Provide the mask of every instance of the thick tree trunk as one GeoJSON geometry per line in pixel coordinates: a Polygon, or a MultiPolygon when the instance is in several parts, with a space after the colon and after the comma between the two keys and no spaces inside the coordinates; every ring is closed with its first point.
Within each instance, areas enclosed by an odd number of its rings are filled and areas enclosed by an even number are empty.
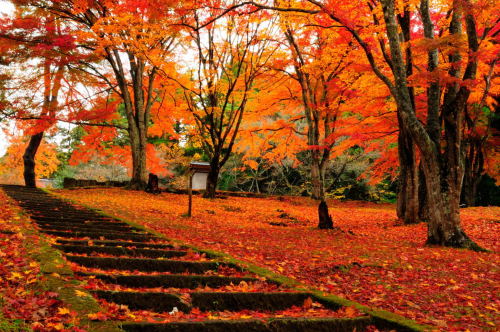
{"type": "Polygon", "coordinates": [[[398,152],[400,164],[399,186],[397,202],[397,216],[405,224],[413,224],[419,222],[419,218],[418,214],[419,210],[419,180],[418,167],[416,161],[413,142],[410,135],[409,135],[400,124],[400,130],[398,138],[398,152]]]}
{"type": "Polygon", "coordinates": [[[129,188],[135,190],[143,190],[146,188],[147,184],[146,147],[147,141],[144,133],[138,135],[129,133],[131,143],[132,163],[132,176],[130,181],[129,188]]]}
{"type": "MultiPolygon", "coordinates": [[[[432,137],[416,116],[411,100],[411,95],[408,85],[406,71],[398,29],[395,18],[395,3],[391,0],[383,0],[382,4],[391,53],[392,66],[396,84],[388,83],[397,102],[402,125],[404,130],[409,132],[420,150],[422,156],[429,207],[428,236],[427,243],[453,247],[468,248],[475,250],[483,250],[469,239],[460,227],[459,206],[463,174],[462,135],[463,112],[470,92],[466,87],[449,86],[443,99],[442,116],[444,127],[444,144],[432,137]],[[444,145],[444,152],[440,151],[444,145]]],[[[467,15],[466,20],[469,47],[471,51],[477,51],[478,47],[475,28],[475,23],[472,16],[467,15]]],[[[461,33],[461,10],[454,10],[449,32],[457,35],[461,33]]],[[[475,78],[477,63],[468,61],[464,76],[465,79],[475,78]]],[[[450,58],[450,62],[457,62],[461,59],[460,54],[456,53],[450,58]]],[[[452,67],[449,74],[458,78],[459,74],[457,69],[452,67]]],[[[428,122],[436,122],[436,117],[428,117],[428,122]]],[[[428,128],[432,125],[440,126],[439,123],[428,123],[428,128]]],[[[428,112],[434,113],[435,109],[429,107],[428,112]]],[[[428,15],[428,8],[422,11],[428,15]]],[[[428,7],[424,0],[423,7],[428,7]]]]}
{"type": "MultiPolygon", "coordinates": [[[[460,197],[463,174],[463,166],[459,158],[448,158],[447,163],[441,162],[434,156],[429,155],[422,153],[423,162],[422,166],[425,176],[429,212],[427,244],[461,248],[466,248],[478,251],[485,251],[480,247],[467,236],[460,226],[460,197]]],[[[459,157],[460,145],[454,136],[448,133],[447,142],[456,148],[455,153],[459,157]]],[[[454,151],[446,151],[450,154],[454,151]]],[[[450,121],[450,118],[444,121],[450,121]]]]}
{"type": "Polygon", "coordinates": [[[427,191],[430,204],[428,230],[427,244],[436,245],[440,245],[459,248],[467,248],[479,251],[485,251],[476,244],[465,234],[460,225],[459,206],[459,202],[460,192],[452,188],[442,188],[441,181],[439,174],[435,174],[432,169],[437,169],[431,165],[425,165],[424,170],[426,179],[427,191]]]}
{"type": "Polygon", "coordinates": [[[321,166],[319,159],[313,156],[311,166],[311,172],[312,194],[312,198],[316,200],[324,201],[325,197],[324,179],[325,177],[325,168],[321,166]]]}
{"type": "Polygon", "coordinates": [[[329,213],[327,203],[323,200],[319,203],[318,209],[319,219],[318,228],[321,229],[332,229],[334,228],[333,223],[333,221],[329,213]]]}
{"type": "Polygon", "coordinates": [[[24,169],[24,178],[26,187],[31,187],[36,188],[35,160],[35,156],[43,138],[44,133],[41,132],[34,135],[32,135],[24,153],[23,157],[24,169]]]}

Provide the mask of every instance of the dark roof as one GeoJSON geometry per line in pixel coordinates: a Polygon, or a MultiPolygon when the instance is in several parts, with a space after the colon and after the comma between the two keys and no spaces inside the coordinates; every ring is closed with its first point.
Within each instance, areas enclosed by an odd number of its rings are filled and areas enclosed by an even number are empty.
{"type": "Polygon", "coordinates": [[[190,163],[190,168],[199,171],[209,171],[210,169],[210,164],[209,162],[205,162],[195,161],[190,163]]]}

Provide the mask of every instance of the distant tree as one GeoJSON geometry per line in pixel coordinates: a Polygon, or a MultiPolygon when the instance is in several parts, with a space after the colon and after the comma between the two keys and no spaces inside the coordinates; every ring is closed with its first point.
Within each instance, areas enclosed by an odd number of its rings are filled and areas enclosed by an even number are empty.
{"type": "Polygon", "coordinates": [[[265,71],[267,63],[277,47],[272,41],[272,34],[275,29],[273,20],[268,20],[268,16],[264,13],[249,17],[236,14],[227,16],[209,24],[205,24],[206,17],[212,18],[220,15],[220,10],[207,7],[194,10],[184,24],[189,27],[189,41],[194,47],[196,51],[196,68],[189,73],[192,84],[182,84],[187,107],[194,120],[195,134],[194,138],[200,142],[205,153],[209,158],[211,168],[207,178],[207,186],[204,197],[215,197],[215,192],[221,167],[226,163],[231,154],[238,135],[241,124],[247,109],[247,104],[251,98],[255,98],[258,87],[254,84],[257,77],[265,71]]]}
{"type": "MultiPolygon", "coordinates": [[[[4,156],[0,160],[0,178],[2,183],[21,184],[24,180],[24,156],[26,148],[30,143],[31,139],[27,137],[19,136],[10,137],[9,143],[10,143],[4,156]]],[[[57,157],[57,150],[55,145],[42,140],[39,145],[38,152],[34,161],[35,163],[34,172],[40,177],[46,178],[51,176],[58,168],[60,162],[57,157]]]]}
{"type": "Polygon", "coordinates": [[[64,85],[63,81],[68,79],[68,70],[67,66],[74,58],[75,45],[69,31],[61,25],[61,22],[43,10],[30,10],[23,6],[17,6],[14,17],[1,21],[0,26],[0,39],[5,51],[2,58],[2,65],[7,66],[8,83],[2,86],[3,99],[9,102],[3,111],[4,116],[9,119],[19,120],[18,125],[23,128],[30,138],[23,155],[24,167],[24,180],[27,187],[36,187],[35,162],[35,157],[44,136],[44,132],[55,124],[57,114],[60,110],[58,106],[60,93],[64,85]]]}
{"type": "Polygon", "coordinates": [[[171,20],[179,17],[174,13],[177,2],[169,1],[150,1],[137,3],[131,0],[119,2],[97,0],[93,1],[80,0],[74,1],[55,1],[34,0],[21,3],[36,8],[46,9],[54,16],[74,26],[79,30],[75,35],[78,48],[87,52],[88,58],[80,61],[78,69],[97,78],[120,98],[124,107],[132,159],[132,174],[130,185],[131,189],[144,189],[147,181],[147,162],[146,151],[147,139],[153,105],[161,101],[161,88],[156,81],[159,68],[157,64],[171,55],[177,30],[172,28],[171,20]]]}

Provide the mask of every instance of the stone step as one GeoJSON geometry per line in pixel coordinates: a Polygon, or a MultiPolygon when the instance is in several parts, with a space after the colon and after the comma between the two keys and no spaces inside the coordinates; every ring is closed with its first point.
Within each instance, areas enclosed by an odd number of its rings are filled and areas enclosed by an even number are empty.
{"type": "Polygon", "coordinates": [[[310,319],[300,318],[274,318],[266,321],[258,320],[216,320],[189,322],[153,323],[125,323],[120,326],[124,331],[131,332],[230,332],[234,331],[243,332],[336,332],[363,331],[365,327],[373,323],[369,317],[359,317],[355,318],[314,318],[310,319]]]}
{"type": "MultiPolygon", "coordinates": [[[[105,270],[111,269],[122,270],[128,270],[132,271],[136,270],[144,272],[161,272],[182,273],[186,272],[191,273],[201,274],[207,271],[216,270],[222,264],[218,262],[208,261],[199,262],[195,261],[184,261],[176,260],[156,259],[134,258],[121,258],[99,257],[87,257],[66,255],[66,258],[70,261],[86,267],[97,268],[105,270]]],[[[223,265],[237,268],[236,266],[228,264],[223,265]]]]}
{"type": "MultiPolygon", "coordinates": [[[[172,245],[168,244],[160,243],[134,242],[116,241],[108,240],[110,241],[97,240],[93,240],[95,241],[91,241],[92,245],[104,246],[117,247],[130,247],[141,248],[164,249],[188,249],[185,247],[176,247],[172,245]]],[[[55,242],[62,244],[67,245],[89,245],[89,240],[74,240],[59,239],[55,242]]]]}
{"type": "Polygon", "coordinates": [[[237,285],[244,281],[248,283],[257,281],[260,279],[245,277],[208,276],[198,275],[116,275],[112,275],[92,273],[84,273],[78,273],[83,276],[91,276],[109,283],[122,285],[123,286],[141,288],[139,287],[153,288],[157,287],[174,288],[183,288],[194,289],[207,286],[212,288],[216,288],[232,284],[237,285]]]}
{"type": "Polygon", "coordinates": [[[124,240],[131,240],[139,242],[145,242],[157,239],[155,236],[147,234],[139,234],[124,232],[121,233],[117,232],[84,232],[80,231],[74,232],[52,231],[42,231],[47,234],[65,238],[84,238],[86,237],[92,239],[104,239],[115,240],[119,239],[124,240]]]}
{"type": "Polygon", "coordinates": [[[106,221],[91,221],[87,220],[81,221],[75,221],[71,220],[65,221],[58,220],[56,221],[52,221],[38,220],[35,222],[39,225],[52,225],[57,226],[74,225],[76,226],[81,225],[92,226],[103,227],[110,226],[117,227],[121,227],[125,229],[131,229],[134,227],[125,223],[112,220],[106,221]]]}
{"type": "Polygon", "coordinates": [[[32,214],[30,218],[37,221],[45,221],[64,222],[68,221],[75,222],[82,222],[90,220],[91,221],[112,221],[113,219],[100,216],[88,216],[76,214],[75,215],[63,214],[42,214],[36,215],[38,214],[32,214]]]}
{"type": "Polygon", "coordinates": [[[99,223],[107,224],[114,223],[115,221],[111,219],[95,218],[89,218],[81,217],[83,218],[78,217],[74,218],[70,217],[47,217],[43,216],[45,217],[41,217],[35,218],[31,217],[31,219],[38,223],[57,223],[76,224],[99,223]]]}
{"type": "MultiPolygon", "coordinates": [[[[14,192],[10,191],[9,195],[19,200],[38,202],[53,201],[57,201],[58,199],[46,193],[38,191],[30,192],[14,192]]],[[[9,192],[9,189],[5,191],[9,192]]],[[[67,204],[69,203],[65,202],[63,202],[67,204]]]]}
{"type": "Polygon", "coordinates": [[[238,311],[247,309],[250,310],[259,310],[270,311],[283,310],[295,306],[301,307],[308,297],[312,298],[311,294],[305,293],[279,292],[198,292],[194,293],[190,293],[192,307],[198,308],[202,311],[225,311],[223,310],[238,311]]]}
{"type": "Polygon", "coordinates": [[[74,208],[68,209],[70,208],[60,209],[44,209],[36,207],[33,210],[33,215],[38,216],[43,216],[45,215],[50,216],[54,216],[59,217],[57,216],[65,215],[73,217],[98,217],[110,219],[110,218],[98,213],[75,209],[74,208]]]}
{"type": "Polygon", "coordinates": [[[55,226],[51,224],[39,224],[40,228],[45,231],[47,230],[60,231],[67,231],[96,232],[117,233],[121,233],[142,234],[149,234],[142,230],[138,229],[120,227],[120,226],[116,227],[108,226],[94,226],[83,224],[76,224],[72,225],[70,222],[65,225],[59,226],[55,226]]]}
{"type": "Polygon", "coordinates": [[[94,228],[98,228],[102,230],[106,230],[106,229],[126,231],[131,230],[139,230],[127,225],[120,224],[111,222],[98,223],[90,221],[88,222],[57,222],[41,221],[36,222],[40,227],[44,228],[48,228],[53,227],[54,230],[58,227],[62,228],[67,227],[75,227],[94,228]]]}
{"type": "MultiPolygon", "coordinates": [[[[49,209],[66,209],[64,208],[72,209],[76,209],[76,206],[68,202],[54,198],[49,196],[41,197],[36,197],[39,195],[35,194],[22,198],[13,196],[19,203],[23,205],[36,207],[42,210],[49,209]]],[[[92,212],[92,209],[87,211],[92,212]]],[[[78,208],[81,209],[83,208],[78,208]]]]}
{"type": "MultiPolygon", "coordinates": [[[[52,200],[45,200],[38,202],[30,200],[18,200],[19,204],[24,207],[29,208],[35,209],[38,211],[83,211],[77,208],[73,205],[69,203],[66,203],[62,201],[52,200]]],[[[93,213],[87,210],[86,213],[93,213]]]]}
{"type": "Polygon", "coordinates": [[[116,256],[141,256],[151,258],[160,258],[179,257],[184,256],[188,253],[185,251],[166,250],[144,249],[129,249],[122,247],[113,247],[91,246],[65,245],[54,245],[54,247],[65,252],[72,253],[88,254],[97,253],[101,253],[108,254],[116,256]]]}
{"type": "Polygon", "coordinates": [[[296,306],[301,307],[306,299],[313,296],[307,293],[275,292],[199,292],[189,293],[191,300],[190,304],[186,303],[178,296],[170,293],[152,292],[139,292],[109,291],[97,290],[92,292],[100,298],[104,299],[109,302],[126,305],[133,310],[150,310],[158,312],[171,312],[175,306],[179,311],[188,312],[193,308],[197,308],[203,311],[233,311],[250,310],[273,311],[284,310],[296,306]]]}
{"type": "Polygon", "coordinates": [[[175,306],[180,311],[187,313],[191,310],[191,307],[178,296],[173,294],[166,293],[144,292],[127,292],[115,291],[95,290],[90,292],[98,297],[107,301],[122,305],[127,305],[132,310],[153,310],[157,312],[171,312],[175,306]]]}
{"type": "MultiPolygon", "coordinates": [[[[20,206],[25,209],[32,212],[33,214],[37,215],[45,213],[57,213],[55,214],[71,213],[75,214],[83,210],[74,209],[76,208],[70,205],[66,206],[55,206],[57,205],[51,206],[44,206],[40,205],[40,206],[32,204],[25,204],[21,203],[20,206]]],[[[88,211],[85,213],[90,214],[88,211]]]]}

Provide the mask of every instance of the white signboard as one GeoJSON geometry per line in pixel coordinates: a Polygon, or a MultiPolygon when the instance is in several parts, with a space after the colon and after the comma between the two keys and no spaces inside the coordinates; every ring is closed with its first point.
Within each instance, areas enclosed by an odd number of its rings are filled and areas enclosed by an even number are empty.
{"type": "Polygon", "coordinates": [[[195,190],[205,190],[206,188],[206,184],[208,173],[203,173],[197,172],[193,175],[192,180],[192,189],[195,190]]]}

